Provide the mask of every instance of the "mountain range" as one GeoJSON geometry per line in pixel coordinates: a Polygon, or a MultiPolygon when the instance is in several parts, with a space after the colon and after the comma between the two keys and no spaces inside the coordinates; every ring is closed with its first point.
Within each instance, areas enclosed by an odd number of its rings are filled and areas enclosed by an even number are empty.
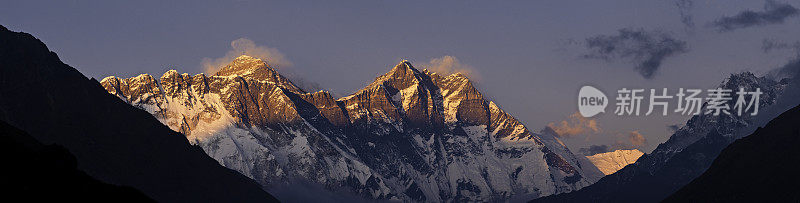
{"type": "Polygon", "coordinates": [[[636,150],[620,150],[586,157],[573,154],[551,131],[533,132],[497,104],[485,98],[465,74],[443,75],[413,66],[407,61],[402,61],[362,89],[338,99],[326,91],[306,92],[261,59],[243,55],[213,73],[191,75],[171,69],[158,78],[147,74],[129,78],[107,77],[100,81],[88,78],[64,63],[40,41],[29,34],[10,31],[0,25],[0,150],[8,155],[7,166],[0,168],[0,180],[12,189],[6,190],[8,197],[35,201],[245,202],[310,201],[338,201],[493,202],[535,198],[532,202],[574,202],[799,201],[791,185],[798,181],[793,170],[800,156],[793,145],[798,143],[800,111],[797,81],[756,76],[748,72],[733,74],[718,86],[724,89],[760,89],[759,109],[763,111],[761,115],[695,115],[649,155],[636,150]],[[789,103],[793,108],[772,120],[773,113],[782,112],[789,103]]]}
{"type": "Polygon", "coordinates": [[[183,133],[192,144],[199,146],[222,165],[240,172],[269,188],[282,188],[297,179],[324,186],[327,190],[345,189],[367,199],[417,201],[500,201],[516,195],[544,196],[577,190],[593,183],[604,175],[584,157],[575,155],[552,134],[532,132],[519,121],[483,96],[464,74],[442,75],[413,67],[409,62],[403,61],[362,89],[348,96],[336,98],[326,91],[305,92],[260,59],[242,55],[212,74],[191,75],[170,70],[158,78],[145,74],[130,78],[107,77],[100,82],[109,93],[132,105],[144,110],[175,131],[183,133]]]}
{"type": "Polygon", "coordinates": [[[35,200],[39,198],[56,198],[60,200],[99,200],[107,194],[95,194],[100,191],[121,194],[115,198],[133,198],[125,201],[149,199],[161,202],[274,202],[278,201],[254,181],[234,171],[221,166],[213,159],[207,156],[201,148],[190,144],[183,135],[168,128],[146,112],[131,106],[106,92],[97,80],[87,78],[75,69],[65,64],[39,40],[27,33],[13,32],[0,25],[0,120],[6,125],[1,133],[15,141],[3,144],[10,149],[33,154],[6,154],[6,156],[33,157],[38,159],[15,162],[19,158],[10,158],[3,169],[14,171],[13,167],[54,166],[50,168],[35,168],[24,173],[0,173],[4,185],[22,181],[26,183],[6,187],[26,187],[27,183],[33,185],[28,189],[6,190],[5,197],[21,200],[35,200]],[[98,189],[92,193],[73,193],[77,196],[53,196],[65,191],[80,191],[82,187],[98,189]],[[62,175],[46,182],[38,182],[36,177],[18,180],[33,172],[47,173],[36,175],[43,179],[52,175],[62,175]],[[53,188],[48,186],[64,186],[73,188],[53,188]]]}

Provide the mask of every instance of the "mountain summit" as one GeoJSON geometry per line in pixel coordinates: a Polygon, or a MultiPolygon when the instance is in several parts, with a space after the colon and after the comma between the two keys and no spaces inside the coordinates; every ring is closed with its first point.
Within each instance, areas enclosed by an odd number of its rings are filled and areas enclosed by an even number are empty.
{"type": "MultiPolygon", "coordinates": [[[[602,173],[585,158],[573,154],[554,136],[531,133],[523,124],[483,97],[466,76],[459,74],[444,76],[425,70],[417,70],[408,61],[403,61],[362,89],[348,96],[336,99],[324,91],[308,93],[297,87],[261,60],[247,56],[240,56],[212,76],[179,74],[171,69],[158,80],[146,74],[126,79],[109,76],[101,82],[108,92],[135,106],[148,111],[170,128],[183,134],[221,164],[254,179],[271,190],[278,190],[294,179],[322,186],[328,190],[349,190],[369,199],[429,201],[500,201],[515,195],[541,196],[566,192],[587,186],[601,177],[602,173]]],[[[296,198],[289,195],[276,192],[279,198],[296,198]]]]}
{"type": "Polygon", "coordinates": [[[274,83],[285,89],[299,93],[306,93],[297,87],[288,79],[279,74],[270,66],[265,62],[263,60],[246,55],[241,55],[233,60],[231,63],[223,67],[213,75],[218,76],[241,76],[247,78],[252,78],[261,81],[265,81],[274,83]]]}

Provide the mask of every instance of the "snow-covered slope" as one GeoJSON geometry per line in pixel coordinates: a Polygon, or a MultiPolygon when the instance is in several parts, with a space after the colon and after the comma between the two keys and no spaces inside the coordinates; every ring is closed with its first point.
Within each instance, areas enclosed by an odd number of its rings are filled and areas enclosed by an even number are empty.
{"type": "Polygon", "coordinates": [[[331,190],[345,188],[370,199],[392,199],[420,201],[499,201],[514,195],[549,195],[580,189],[598,180],[603,174],[583,157],[575,156],[554,135],[534,133],[495,104],[483,98],[466,76],[459,74],[444,76],[425,70],[420,71],[404,61],[363,89],[337,100],[325,91],[306,93],[261,60],[247,56],[240,56],[212,76],[180,74],[172,69],[158,79],[146,74],[126,79],[109,76],[101,82],[108,92],[117,96],[133,105],[146,110],[172,129],[185,134],[192,143],[198,145],[222,164],[255,179],[267,188],[276,187],[295,178],[322,185],[331,190]]]}
{"type": "Polygon", "coordinates": [[[607,175],[612,174],[617,171],[630,164],[634,163],[644,153],[636,149],[632,149],[628,150],[617,150],[609,152],[601,153],[590,156],[586,156],[600,171],[607,175]]]}

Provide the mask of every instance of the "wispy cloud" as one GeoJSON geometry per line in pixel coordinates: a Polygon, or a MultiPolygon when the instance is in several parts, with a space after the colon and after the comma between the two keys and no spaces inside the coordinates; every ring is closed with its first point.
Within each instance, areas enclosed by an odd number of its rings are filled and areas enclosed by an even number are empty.
{"type": "Polygon", "coordinates": [[[568,117],[568,119],[557,123],[552,122],[547,125],[547,127],[553,130],[558,136],[563,138],[567,138],[580,135],[583,136],[590,136],[593,134],[597,134],[601,132],[601,130],[596,120],[584,117],[576,112],[568,117]]]}
{"type": "Polygon", "coordinates": [[[601,153],[623,149],[642,149],[649,146],[646,137],[637,130],[631,131],[605,131],[601,129],[597,120],[583,117],[578,113],[574,113],[565,120],[558,122],[552,122],[548,124],[542,132],[554,135],[562,139],[573,139],[578,138],[582,139],[586,142],[589,142],[590,138],[596,136],[610,136],[612,144],[595,144],[579,149],[581,153],[588,156],[601,153]]]}
{"type": "Polygon", "coordinates": [[[642,149],[650,145],[649,144],[645,136],[637,130],[624,133],[617,133],[615,139],[617,140],[611,145],[602,144],[600,145],[592,145],[579,149],[579,152],[587,156],[595,155],[596,154],[619,150],[640,149],[638,150],[643,151],[642,149]]]}
{"type": "Polygon", "coordinates": [[[293,66],[292,62],[287,59],[285,55],[278,50],[270,47],[257,45],[254,41],[246,38],[240,38],[231,42],[231,49],[223,57],[217,58],[202,58],[202,66],[206,73],[211,74],[216,73],[221,67],[230,63],[237,57],[243,55],[247,55],[261,59],[268,63],[272,68],[285,68],[293,66]]]}
{"type": "Polygon", "coordinates": [[[694,22],[692,13],[693,4],[694,4],[693,0],[675,0],[675,4],[679,11],[681,21],[687,28],[692,29],[693,29],[695,25],[694,22]]]}
{"type": "Polygon", "coordinates": [[[674,55],[687,52],[689,50],[685,41],[679,40],[664,32],[658,31],[646,31],[642,29],[637,29],[626,28],[618,30],[617,35],[601,35],[590,37],[585,40],[585,45],[591,52],[583,56],[584,58],[605,59],[603,60],[623,59],[630,60],[637,64],[635,68],[641,76],[647,79],[653,78],[661,66],[663,60],[674,55]]]}
{"type": "Polygon", "coordinates": [[[461,73],[468,76],[471,80],[476,80],[480,79],[480,75],[475,70],[475,68],[469,65],[461,63],[457,57],[446,55],[441,57],[431,59],[429,62],[421,64],[421,67],[445,76],[456,73],[461,73]]]}
{"type": "MultiPolygon", "coordinates": [[[[791,78],[791,81],[800,81],[800,80],[794,78],[800,78],[800,55],[791,60],[786,64],[778,68],[773,69],[769,71],[766,75],[773,79],[778,80],[785,78],[791,78]]],[[[797,85],[800,86],[800,83],[797,85]]]]}
{"type": "Polygon", "coordinates": [[[774,40],[768,39],[764,39],[762,42],[762,50],[766,53],[767,53],[778,50],[789,50],[794,52],[795,54],[800,55],[800,41],[794,42],[793,43],[781,42],[774,40]]]}
{"type": "Polygon", "coordinates": [[[763,11],[759,11],[745,10],[733,16],[725,16],[718,19],[709,25],[717,28],[718,31],[725,32],[748,27],[782,23],[789,17],[797,16],[800,11],[796,8],[789,4],[777,2],[773,0],[767,0],[763,11]]]}
{"type": "Polygon", "coordinates": [[[607,145],[590,145],[592,146],[582,148],[578,151],[582,154],[586,156],[590,156],[594,155],[611,151],[614,151],[607,145]]]}
{"type": "Polygon", "coordinates": [[[622,134],[618,135],[618,139],[615,144],[617,148],[622,149],[639,149],[648,146],[648,144],[647,140],[644,135],[642,135],[637,129],[636,131],[632,131],[627,133],[628,134],[622,134]]]}

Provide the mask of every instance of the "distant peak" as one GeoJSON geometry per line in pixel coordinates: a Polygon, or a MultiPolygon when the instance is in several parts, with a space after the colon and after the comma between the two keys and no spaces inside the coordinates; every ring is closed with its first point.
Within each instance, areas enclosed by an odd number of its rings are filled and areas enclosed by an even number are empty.
{"type": "Polygon", "coordinates": [[[234,59],[235,61],[238,60],[262,60],[248,55],[244,55],[244,54],[240,56],[239,56],[234,59]]]}
{"type": "Polygon", "coordinates": [[[410,70],[413,72],[417,72],[419,71],[415,69],[408,60],[403,60],[395,66],[389,73],[398,73],[396,72],[404,73],[410,70]]]}
{"type": "Polygon", "coordinates": [[[724,80],[721,83],[718,87],[727,89],[750,88],[754,88],[770,86],[770,84],[778,82],[763,76],[759,77],[752,73],[747,71],[739,73],[734,73],[724,80]]]}
{"type": "Polygon", "coordinates": [[[268,64],[262,60],[248,55],[242,55],[237,57],[230,63],[221,68],[215,75],[222,76],[238,75],[243,76],[258,72],[264,71],[269,72],[275,72],[268,64]]]}
{"type": "Polygon", "coordinates": [[[162,77],[167,77],[171,75],[175,75],[179,74],[177,70],[173,69],[171,69],[169,70],[162,75],[162,77]]]}
{"type": "Polygon", "coordinates": [[[256,80],[274,83],[287,90],[294,92],[304,93],[304,91],[296,86],[288,79],[281,75],[264,61],[261,59],[247,55],[241,55],[233,60],[231,63],[222,67],[219,71],[214,74],[216,76],[240,76],[246,78],[256,79],[256,80]]]}
{"type": "Polygon", "coordinates": [[[457,72],[455,73],[454,73],[448,76],[449,77],[459,78],[468,79],[468,77],[464,74],[461,72],[457,72]]]}

